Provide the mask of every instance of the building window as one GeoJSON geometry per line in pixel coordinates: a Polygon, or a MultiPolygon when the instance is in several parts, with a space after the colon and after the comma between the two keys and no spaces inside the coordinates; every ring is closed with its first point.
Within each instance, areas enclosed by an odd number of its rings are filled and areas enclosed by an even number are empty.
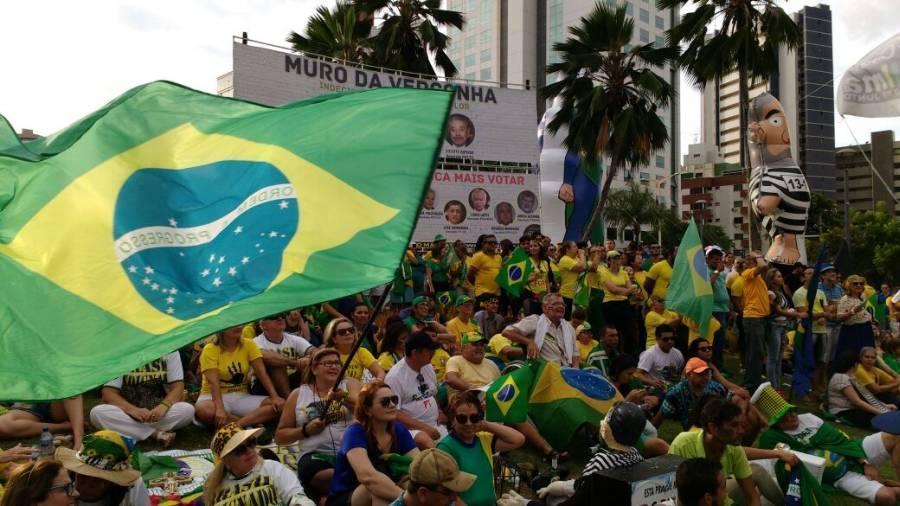
{"type": "Polygon", "coordinates": [[[485,24],[490,22],[492,19],[493,10],[493,6],[494,2],[490,1],[482,1],[481,18],[481,22],[485,24]]]}
{"type": "Polygon", "coordinates": [[[491,59],[491,49],[489,48],[481,51],[480,56],[480,62],[482,63],[489,62],[491,59]]]}
{"type": "Polygon", "coordinates": [[[472,81],[476,80],[476,73],[474,72],[470,72],[465,74],[465,79],[468,80],[472,81]]]}
{"type": "Polygon", "coordinates": [[[633,16],[633,6],[630,1],[626,1],[625,3],[626,13],[627,14],[631,16],[633,16]]]}
{"type": "Polygon", "coordinates": [[[481,32],[480,37],[480,43],[483,44],[489,44],[491,40],[491,33],[489,30],[485,30],[481,32]]]}
{"type": "Polygon", "coordinates": [[[640,172],[639,174],[640,182],[645,183],[649,182],[650,178],[650,174],[647,172],[640,172]]]}
{"type": "Polygon", "coordinates": [[[665,166],[665,160],[664,156],[660,155],[656,155],[655,159],[657,168],[664,168],[665,166]]]}
{"type": "Polygon", "coordinates": [[[491,80],[492,76],[492,69],[490,68],[485,68],[480,71],[480,80],[484,81],[488,81],[491,80]]]}
{"type": "Polygon", "coordinates": [[[649,11],[645,9],[641,8],[639,11],[639,15],[640,21],[647,23],[649,23],[650,18],[649,11]]]}
{"type": "Polygon", "coordinates": [[[665,47],[666,45],[665,39],[661,36],[656,36],[655,39],[655,45],[658,47],[665,47]]]}
{"type": "Polygon", "coordinates": [[[472,49],[475,47],[475,43],[476,41],[474,36],[470,36],[465,38],[465,49],[467,50],[472,49]]]}
{"type": "Polygon", "coordinates": [[[464,65],[467,67],[471,67],[475,65],[476,63],[476,59],[475,54],[468,54],[467,56],[466,54],[464,61],[464,65]]]}
{"type": "Polygon", "coordinates": [[[645,29],[640,29],[640,40],[642,43],[646,43],[650,41],[649,31],[645,29]]]}
{"type": "Polygon", "coordinates": [[[659,29],[664,29],[664,18],[660,16],[655,16],[655,27],[659,29]]]}

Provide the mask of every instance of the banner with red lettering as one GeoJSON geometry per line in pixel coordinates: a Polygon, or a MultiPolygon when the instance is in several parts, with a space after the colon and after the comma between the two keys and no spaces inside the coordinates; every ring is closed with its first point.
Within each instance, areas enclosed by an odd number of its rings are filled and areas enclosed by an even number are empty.
{"type": "Polygon", "coordinates": [[[436,170],[433,175],[432,184],[425,197],[413,238],[417,242],[429,242],[438,234],[444,235],[450,242],[459,239],[472,245],[480,234],[494,234],[499,240],[508,239],[516,243],[524,233],[538,232],[540,228],[539,175],[465,171],[436,170]]]}

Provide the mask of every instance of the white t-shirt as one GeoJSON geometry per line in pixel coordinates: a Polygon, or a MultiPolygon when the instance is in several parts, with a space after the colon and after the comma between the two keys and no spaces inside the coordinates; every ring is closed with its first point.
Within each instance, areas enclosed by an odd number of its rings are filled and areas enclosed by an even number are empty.
{"type": "Polygon", "coordinates": [[[385,382],[389,385],[395,394],[399,396],[400,402],[399,408],[410,417],[432,427],[438,427],[438,407],[436,398],[437,390],[437,383],[435,370],[431,364],[423,366],[419,372],[414,371],[408,364],[405,358],[391,368],[385,378],[385,382]]]}
{"type": "Polygon", "coordinates": [[[798,414],[799,425],[797,429],[789,431],[784,431],[784,433],[800,441],[805,445],[809,445],[809,441],[812,436],[815,435],[824,423],[822,419],[810,413],[798,414]]]}
{"type": "Polygon", "coordinates": [[[214,504],[209,506],[230,506],[242,504],[273,504],[314,506],[313,502],[307,498],[296,474],[279,462],[260,458],[253,470],[246,476],[240,479],[236,479],[227,472],[223,480],[214,504]]]}
{"type": "Polygon", "coordinates": [[[657,344],[641,353],[639,357],[638,368],[648,373],[652,378],[673,384],[679,382],[684,364],[684,360],[680,351],[674,347],[667,353],[660,349],[657,344]]]}
{"type": "Polygon", "coordinates": [[[118,378],[111,380],[103,386],[118,389],[121,396],[132,405],[143,408],[152,409],[165,399],[170,384],[183,381],[184,377],[180,354],[176,351],[149,363],[118,378]]]}
{"type": "MultiPolygon", "coordinates": [[[[300,456],[313,452],[336,455],[340,449],[343,435],[346,430],[353,422],[353,415],[350,410],[335,403],[331,409],[340,408],[344,414],[343,418],[328,424],[322,432],[299,440],[300,456]]],[[[295,413],[297,427],[301,427],[308,422],[322,417],[328,406],[328,402],[323,400],[308,384],[304,384],[299,387],[295,413]]],[[[341,390],[347,391],[346,382],[342,382],[340,386],[341,390]]]]}
{"type": "MultiPolygon", "coordinates": [[[[265,351],[276,352],[286,358],[294,360],[303,357],[312,346],[307,340],[299,336],[284,332],[282,341],[278,343],[273,342],[266,338],[264,334],[258,336],[253,340],[259,347],[261,351],[265,351]]],[[[292,367],[288,367],[288,372],[293,373],[295,369],[292,367]]]]}

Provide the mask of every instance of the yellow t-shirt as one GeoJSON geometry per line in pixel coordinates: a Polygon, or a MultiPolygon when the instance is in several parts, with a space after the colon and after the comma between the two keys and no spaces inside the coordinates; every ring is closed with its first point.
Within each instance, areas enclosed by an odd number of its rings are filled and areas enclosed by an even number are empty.
{"type": "Polygon", "coordinates": [[[731,296],[737,298],[741,302],[741,306],[743,307],[744,285],[744,280],[742,276],[738,275],[732,283],[730,287],[728,287],[731,296]]]}
{"type": "Polygon", "coordinates": [[[382,368],[386,374],[397,362],[397,361],[403,358],[402,356],[392,352],[382,352],[379,356],[377,361],[382,368]]]}
{"type": "Polygon", "coordinates": [[[661,314],[651,310],[648,312],[645,318],[645,326],[647,337],[646,348],[649,349],[656,345],[656,328],[663,324],[669,322],[678,318],[678,314],[670,310],[666,310],[661,314]]]}
{"type": "Polygon", "coordinates": [[[580,340],[576,340],[576,343],[581,363],[586,365],[587,359],[590,354],[599,344],[598,340],[591,339],[588,343],[584,343],[580,340]]]}
{"type": "MultiPolygon", "coordinates": [[[[351,378],[361,381],[365,370],[367,370],[376,360],[374,356],[365,347],[360,347],[354,356],[350,364],[347,368],[345,376],[351,378]]],[[[347,362],[348,355],[340,354],[340,360],[342,365],[347,362]]]]}
{"type": "Polygon", "coordinates": [[[618,287],[625,288],[629,283],[628,273],[623,269],[621,267],[617,275],[608,269],[603,270],[600,275],[600,279],[604,293],[604,302],[623,301],[627,300],[629,296],[623,295],[618,295],[614,294],[606,287],[606,283],[610,283],[618,287]]]}
{"type": "Polygon", "coordinates": [[[475,293],[476,297],[484,293],[490,293],[500,295],[500,288],[495,279],[500,271],[502,259],[498,253],[491,256],[479,251],[469,259],[469,266],[474,267],[478,269],[475,275],[475,293]]]}
{"type": "Polygon", "coordinates": [[[446,365],[451,356],[445,349],[441,348],[436,350],[431,362],[436,374],[436,379],[438,383],[443,382],[446,369],[446,365]]]}
{"type": "Polygon", "coordinates": [[[531,264],[532,274],[534,274],[534,279],[525,284],[525,288],[531,292],[539,296],[545,294],[548,290],[547,285],[549,262],[545,260],[536,261],[530,258],[531,264]]]}
{"type": "MultiPolygon", "coordinates": [[[[456,372],[462,380],[474,388],[479,388],[490,383],[500,375],[500,372],[496,365],[489,359],[483,359],[480,364],[474,364],[468,361],[463,356],[459,355],[450,358],[446,364],[446,373],[456,372]]],[[[452,392],[457,393],[457,390],[450,388],[452,392]]]]}
{"type": "Polygon", "coordinates": [[[762,275],[756,275],[755,268],[750,268],[743,271],[741,275],[744,282],[743,287],[743,317],[748,318],[764,318],[770,315],[770,303],[768,295],[768,289],[762,275]]]}
{"type": "Polygon", "coordinates": [[[585,283],[591,290],[603,290],[602,281],[603,273],[607,271],[607,267],[603,262],[595,266],[590,265],[585,278],[585,283]]]}
{"type": "MultiPolygon", "coordinates": [[[[711,343],[713,340],[715,332],[717,332],[721,327],[721,325],[716,318],[711,318],[708,327],[706,336],[702,336],[711,343]]],[[[698,327],[689,323],[687,326],[689,331],[689,344],[701,336],[698,327]]]]}
{"type": "Polygon", "coordinates": [[[564,256],[559,259],[558,265],[561,277],[560,289],[559,292],[564,298],[573,299],[576,291],[579,273],[572,270],[579,263],[579,260],[568,256],[564,256]]]}
{"type": "Polygon", "coordinates": [[[458,317],[455,317],[448,321],[446,325],[449,332],[455,335],[457,343],[461,343],[462,335],[467,332],[478,331],[479,328],[472,318],[466,323],[462,322],[458,317]]]}
{"type": "Polygon", "coordinates": [[[890,383],[893,379],[890,374],[876,367],[874,368],[872,372],[866,371],[864,367],[860,363],[855,370],[855,376],[862,386],[866,386],[871,384],[882,385],[890,383]]]}
{"type": "Polygon", "coordinates": [[[646,275],[647,278],[655,280],[655,283],[652,295],[664,300],[666,299],[667,292],[672,274],[672,269],[667,260],[661,260],[653,265],[646,275]]]}
{"type": "Polygon", "coordinates": [[[499,333],[493,336],[489,341],[488,346],[490,350],[494,355],[501,356],[501,351],[507,347],[514,346],[513,341],[499,333]]]}
{"type": "Polygon", "coordinates": [[[248,324],[243,327],[241,337],[244,339],[248,339],[253,340],[257,335],[256,331],[253,324],[248,324]]]}
{"type": "MultiPolygon", "coordinates": [[[[226,351],[218,345],[211,343],[204,346],[200,358],[200,373],[212,369],[218,370],[220,391],[224,394],[238,392],[249,393],[250,382],[251,362],[262,358],[262,354],[257,344],[249,339],[242,339],[240,345],[233,351],[226,351]]],[[[203,374],[201,393],[206,394],[212,393],[207,377],[203,374]]]]}

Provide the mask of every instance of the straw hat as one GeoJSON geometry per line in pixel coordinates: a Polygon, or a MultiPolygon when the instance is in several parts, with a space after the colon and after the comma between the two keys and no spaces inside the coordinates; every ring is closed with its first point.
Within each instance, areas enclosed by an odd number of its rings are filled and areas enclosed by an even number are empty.
{"type": "Polygon", "coordinates": [[[81,450],[77,451],[64,447],[59,447],[56,451],[55,456],[67,470],[83,475],[104,479],[120,486],[129,487],[141,478],[140,472],[132,468],[130,464],[131,451],[134,446],[134,441],[113,431],[103,430],[84,436],[81,450]]]}
{"type": "Polygon", "coordinates": [[[797,408],[789,403],[772,387],[771,383],[767,382],[760,385],[751,397],[751,401],[764,416],[767,419],[770,426],[777,424],[789,411],[797,408]]]}
{"type": "Polygon", "coordinates": [[[236,423],[232,422],[225,425],[218,430],[214,436],[211,444],[211,448],[217,460],[222,459],[248,439],[257,437],[264,432],[264,428],[244,429],[236,423]]]}

